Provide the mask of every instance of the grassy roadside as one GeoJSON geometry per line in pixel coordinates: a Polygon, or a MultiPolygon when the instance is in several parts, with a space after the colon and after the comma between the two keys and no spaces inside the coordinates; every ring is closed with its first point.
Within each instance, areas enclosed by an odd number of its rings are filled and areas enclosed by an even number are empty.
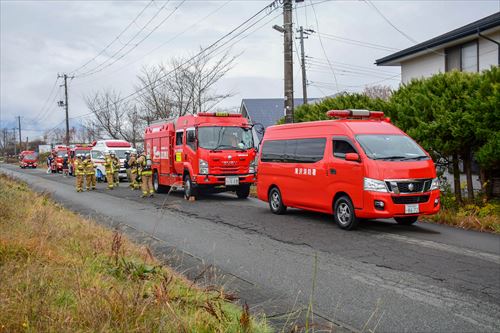
{"type": "Polygon", "coordinates": [[[204,290],[157,261],[146,248],[139,247],[122,236],[81,217],[55,204],[48,196],[32,192],[26,185],[0,174],[0,320],[0,332],[24,331],[29,332],[73,332],[77,331],[98,332],[264,332],[270,331],[264,320],[251,317],[247,310],[230,302],[231,296],[223,291],[204,290]]]}

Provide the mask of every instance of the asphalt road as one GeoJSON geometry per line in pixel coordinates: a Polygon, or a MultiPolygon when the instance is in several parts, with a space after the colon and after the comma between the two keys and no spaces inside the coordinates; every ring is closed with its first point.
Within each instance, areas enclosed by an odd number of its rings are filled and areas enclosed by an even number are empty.
{"type": "MultiPolygon", "coordinates": [[[[184,200],[180,191],[165,195],[159,194],[151,199],[139,199],[139,192],[128,190],[126,182],[117,190],[107,191],[101,183],[97,192],[75,193],[73,185],[75,180],[57,175],[45,174],[44,170],[21,170],[16,166],[2,165],[0,171],[16,175],[38,189],[50,192],[56,200],[82,213],[112,220],[148,235],[221,270],[261,291],[259,301],[266,304],[266,298],[274,298],[300,309],[307,308],[311,298],[315,317],[332,322],[356,331],[401,332],[500,332],[500,239],[498,235],[461,230],[444,226],[419,222],[414,226],[399,226],[391,221],[365,221],[357,231],[343,231],[336,227],[330,216],[291,209],[288,214],[281,216],[271,214],[266,204],[254,199],[239,200],[232,194],[207,195],[194,202],[184,200]]],[[[275,308],[263,306],[271,317],[281,313],[274,302],[275,308]]]]}

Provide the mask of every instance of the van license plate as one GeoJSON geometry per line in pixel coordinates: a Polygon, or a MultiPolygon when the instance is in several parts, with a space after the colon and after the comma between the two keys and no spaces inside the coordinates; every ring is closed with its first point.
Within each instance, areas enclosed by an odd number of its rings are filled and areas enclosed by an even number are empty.
{"type": "Polygon", "coordinates": [[[226,177],[225,180],[225,184],[226,186],[233,185],[239,185],[239,177],[226,177]]]}
{"type": "Polygon", "coordinates": [[[405,214],[414,214],[419,213],[419,205],[417,204],[406,204],[405,207],[405,214]]]}

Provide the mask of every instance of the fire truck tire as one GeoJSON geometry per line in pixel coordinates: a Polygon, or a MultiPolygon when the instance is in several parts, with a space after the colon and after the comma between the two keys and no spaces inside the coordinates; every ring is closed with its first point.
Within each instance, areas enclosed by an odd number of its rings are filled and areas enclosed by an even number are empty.
{"type": "Polygon", "coordinates": [[[158,174],[159,173],[155,172],[153,174],[153,187],[155,192],[158,193],[167,193],[170,189],[170,187],[168,186],[160,185],[159,183],[159,179],[158,174]]]}
{"type": "Polygon", "coordinates": [[[241,184],[236,191],[236,194],[239,199],[247,199],[250,193],[250,185],[248,184],[241,184]]]}
{"type": "Polygon", "coordinates": [[[334,204],[334,219],[337,224],[341,229],[348,230],[352,230],[356,228],[359,222],[359,218],[356,217],[354,207],[351,200],[348,196],[343,195],[336,200],[334,204]]]}
{"type": "Polygon", "coordinates": [[[280,190],[276,187],[274,187],[269,191],[268,202],[269,200],[269,205],[271,212],[275,214],[280,215],[284,214],[286,212],[287,208],[283,203],[281,194],[280,190]]]}
{"type": "Polygon", "coordinates": [[[418,219],[418,216],[411,216],[409,217],[396,217],[394,218],[398,224],[403,225],[411,225],[415,223],[418,219]]]}
{"type": "Polygon", "coordinates": [[[188,173],[184,177],[184,195],[186,200],[189,200],[191,196],[192,197],[197,197],[197,192],[193,185],[192,181],[188,173]]]}

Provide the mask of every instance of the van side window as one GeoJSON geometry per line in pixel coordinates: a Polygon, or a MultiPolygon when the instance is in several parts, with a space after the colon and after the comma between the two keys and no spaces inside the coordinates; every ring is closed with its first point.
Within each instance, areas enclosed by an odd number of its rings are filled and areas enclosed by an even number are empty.
{"type": "Polygon", "coordinates": [[[278,140],[264,142],[262,153],[261,161],[264,162],[299,163],[313,163],[323,159],[326,143],[326,139],[322,138],[310,138],[306,139],[278,140]]]}
{"type": "Polygon", "coordinates": [[[344,159],[346,154],[349,153],[357,153],[357,152],[354,148],[348,141],[342,140],[334,140],[333,149],[333,153],[335,157],[342,158],[344,159]]]}
{"type": "Polygon", "coordinates": [[[294,162],[301,163],[313,163],[319,161],[323,159],[326,143],[326,139],[322,138],[314,138],[312,139],[302,139],[296,140],[296,149],[295,153],[294,162]]]}
{"type": "Polygon", "coordinates": [[[176,132],[176,145],[182,145],[183,141],[183,131],[179,131],[181,132],[176,132]]]}
{"type": "Polygon", "coordinates": [[[186,143],[192,150],[196,150],[196,139],[195,130],[193,129],[191,130],[187,130],[186,133],[186,143]]]}
{"type": "Polygon", "coordinates": [[[282,162],[284,158],[285,149],[286,145],[286,140],[278,140],[276,141],[266,141],[263,146],[261,160],[263,162],[282,162]]]}

